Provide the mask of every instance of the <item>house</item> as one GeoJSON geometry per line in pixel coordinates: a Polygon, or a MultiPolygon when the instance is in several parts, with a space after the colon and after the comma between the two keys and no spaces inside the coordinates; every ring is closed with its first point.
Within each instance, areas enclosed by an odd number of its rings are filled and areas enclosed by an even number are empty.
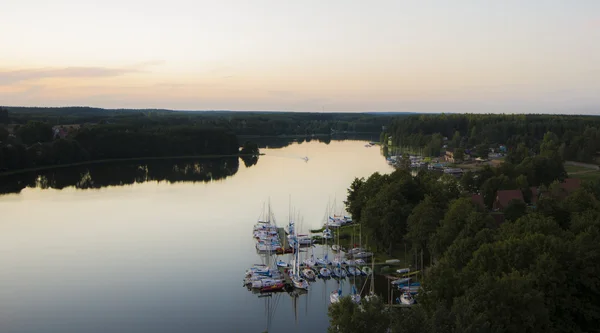
{"type": "Polygon", "coordinates": [[[560,187],[568,194],[566,195],[570,194],[581,187],[581,179],[577,178],[566,178],[561,184],[560,182],[560,187]]]}
{"type": "Polygon", "coordinates": [[[471,197],[471,199],[472,203],[484,209],[486,208],[485,205],[483,197],[481,194],[473,194],[471,197]]]}
{"type": "MultiPolygon", "coordinates": [[[[558,184],[558,188],[552,191],[552,195],[559,199],[563,199],[581,187],[581,179],[575,178],[567,178],[562,182],[558,184]]],[[[546,193],[538,191],[538,199],[546,193]]],[[[551,192],[551,188],[546,191],[551,192]]]]}
{"type": "Polygon", "coordinates": [[[496,225],[500,225],[505,221],[505,217],[504,213],[499,212],[495,212],[495,213],[490,214],[491,216],[494,220],[496,224],[496,225]]]}
{"type": "Polygon", "coordinates": [[[507,208],[510,202],[515,199],[524,202],[523,194],[522,194],[521,190],[498,190],[493,205],[493,209],[497,211],[499,210],[501,211],[507,208]]]}
{"type": "Polygon", "coordinates": [[[56,139],[58,138],[63,139],[68,135],[68,133],[63,127],[55,126],[53,128],[53,138],[56,139]]]}
{"type": "Polygon", "coordinates": [[[454,155],[453,151],[447,150],[446,150],[444,158],[447,162],[453,163],[455,162],[454,155]]]}
{"type": "Polygon", "coordinates": [[[535,206],[537,203],[539,196],[539,191],[538,187],[530,187],[531,194],[531,198],[530,203],[535,206]]]}

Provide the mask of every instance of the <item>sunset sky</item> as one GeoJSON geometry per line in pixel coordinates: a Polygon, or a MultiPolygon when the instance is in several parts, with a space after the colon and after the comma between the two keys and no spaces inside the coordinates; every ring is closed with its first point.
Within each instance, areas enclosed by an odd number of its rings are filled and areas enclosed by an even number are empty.
{"type": "Polygon", "coordinates": [[[600,0],[504,0],[500,1],[458,0],[421,1],[311,0],[292,1],[230,0],[209,1],[197,0],[5,0],[0,2],[0,105],[51,106],[81,105],[114,108],[161,108],[191,110],[371,111],[454,112],[600,113],[600,0]]]}

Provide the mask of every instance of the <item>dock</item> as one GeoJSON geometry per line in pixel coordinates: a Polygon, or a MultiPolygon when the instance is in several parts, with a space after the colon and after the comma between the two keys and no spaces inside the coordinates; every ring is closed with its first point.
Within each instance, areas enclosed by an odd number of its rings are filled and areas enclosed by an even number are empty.
{"type": "Polygon", "coordinates": [[[278,269],[282,274],[284,278],[284,282],[287,288],[288,287],[293,287],[293,284],[291,279],[289,275],[285,272],[286,268],[277,266],[278,269]]]}
{"type": "Polygon", "coordinates": [[[281,243],[283,248],[285,249],[289,247],[289,244],[287,238],[287,234],[283,227],[278,227],[277,230],[280,242],[281,243]]]}
{"type": "Polygon", "coordinates": [[[412,307],[412,305],[404,304],[386,304],[387,307],[398,308],[408,308],[412,307]]]}

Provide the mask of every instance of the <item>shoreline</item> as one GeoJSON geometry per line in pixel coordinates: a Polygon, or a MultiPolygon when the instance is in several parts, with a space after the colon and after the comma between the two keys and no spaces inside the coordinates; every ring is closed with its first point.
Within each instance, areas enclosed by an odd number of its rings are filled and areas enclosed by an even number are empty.
{"type": "MultiPolygon", "coordinates": [[[[0,172],[0,177],[16,175],[24,173],[54,169],[65,168],[85,165],[98,164],[117,162],[128,162],[150,160],[184,159],[207,159],[214,158],[237,157],[239,158],[256,156],[251,154],[224,154],[220,155],[193,155],[175,156],[153,157],[118,158],[86,161],[72,163],[42,166],[24,169],[6,171],[4,172],[0,172]]],[[[257,156],[261,156],[266,155],[260,152],[257,156]]]]}

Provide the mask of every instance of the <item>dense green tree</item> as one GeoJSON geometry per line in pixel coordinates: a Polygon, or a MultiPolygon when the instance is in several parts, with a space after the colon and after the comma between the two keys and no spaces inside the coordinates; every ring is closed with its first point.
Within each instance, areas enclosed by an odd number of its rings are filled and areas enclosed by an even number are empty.
{"type": "Polygon", "coordinates": [[[463,190],[470,193],[477,193],[479,190],[479,186],[477,186],[477,181],[475,177],[476,175],[473,171],[468,171],[462,174],[460,181],[460,184],[463,190]]]}
{"type": "Polygon", "coordinates": [[[443,146],[443,138],[441,134],[437,133],[433,135],[432,135],[430,140],[426,145],[425,150],[424,148],[425,153],[427,156],[436,157],[440,155],[440,152],[443,146]]]}
{"type": "Polygon", "coordinates": [[[453,136],[449,143],[449,148],[451,148],[455,149],[460,147],[461,140],[461,136],[459,131],[455,131],[453,136]]]}
{"type": "Polygon", "coordinates": [[[560,140],[555,134],[551,132],[547,132],[544,136],[542,142],[540,146],[540,155],[550,157],[558,157],[558,149],[560,144],[560,140]]]}
{"type": "Polygon", "coordinates": [[[48,124],[43,122],[37,121],[31,121],[26,124],[22,126],[18,129],[17,134],[23,143],[30,145],[30,144],[48,142],[53,139],[53,134],[52,127],[48,124]]]}
{"type": "Polygon", "coordinates": [[[434,257],[438,257],[442,255],[450,245],[451,245],[462,230],[466,222],[464,217],[477,211],[475,207],[469,198],[460,198],[452,202],[440,223],[440,226],[432,236],[429,242],[430,246],[430,251],[434,257]]]}
{"type": "Polygon", "coordinates": [[[404,170],[410,170],[411,166],[411,162],[408,154],[406,153],[404,153],[401,158],[398,162],[398,167],[404,170]]]}
{"type": "Polygon", "coordinates": [[[356,178],[353,182],[348,190],[347,200],[344,202],[346,206],[346,210],[351,214],[353,218],[359,222],[362,221],[362,212],[370,198],[372,198],[383,185],[388,181],[389,177],[388,175],[382,175],[378,173],[375,173],[366,180],[362,178],[356,178]]]}
{"type": "MultiPolygon", "coordinates": [[[[477,208],[468,197],[456,199],[448,205],[438,200],[452,195],[438,195],[446,180],[427,171],[420,171],[414,178],[420,195],[409,197],[410,182],[406,181],[395,190],[381,188],[383,195],[367,205],[403,198],[402,202],[393,203],[399,206],[410,206],[421,196],[408,217],[406,239],[415,250],[428,246],[434,259],[425,270],[417,305],[394,313],[384,309],[381,313],[392,313],[390,332],[571,332],[578,333],[598,331],[597,324],[600,320],[600,224],[600,182],[586,182],[582,188],[568,192],[559,180],[565,175],[562,163],[550,149],[558,149],[555,136],[548,134],[545,138],[544,153],[536,156],[525,156],[519,164],[494,169],[486,168],[474,175],[463,176],[460,183],[463,189],[479,183],[484,194],[503,189],[520,189],[525,193],[531,185],[538,186],[539,197],[535,208],[529,209],[523,201],[513,199],[504,212],[506,220],[499,228],[489,212],[477,208]]],[[[371,214],[375,215],[375,210],[391,212],[382,204],[373,206],[371,214]]],[[[373,220],[386,221],[383,213],[373,220]]],[[[390,222],[377,226],[385,230],[385,224],[390,222]]]]}
{"type": "Polygon", "coordinates": [[[423,249],[428,252],[428,243],[431,236],[436,230],[443,215],[443,211],[439,205],[435,202],[433,200],[431,196],[426,196],[413,210],[407,221],[407,232],[405,239],[412,244],[413,248],[419,250],[423,249]]]}
{"type": "Polygon", "coordinates": [[[532,197],[533,194],[530,187],[526,176],[524,175],[519,175],[516,179],[516,186],[520,189],[523,194],[524,199],[526,203],[531,203],[533,198],[532,197]]]}
{"type": "Polygon", "coordinates": [[[515,221],[526,214],[527,212],[527,208],[526,203],[522,201],[517,199],[512,199],[507,206],[504,211],[505,219],[511,221],[515,221]]]}
{"type": "Polygon", "coordinates": [[[328,312],[330,319],[330,324],[328,332],[335,333],[359,333],[384,332],[390,327],[391,317],[382,301],[379,297],[374,297],[370,299],[363,299],[360,305],[353,302],[348,295],[341,298],[339,302],[333,304],[329,307],[328,312]]]}
{"type": "Polygon", "coordinates": [[[452,148],[462,147],[471,149],[479,143],[487,143],[492,146],[507,145],[509,152],[507,160],[515,165],[534,153],[541,153],[543,157],[548,152],[555,152],[558,159],[574,160],[590,162],[596,158],[596,152],[600,150],[600,118],[591,116],[537,115],[509,115],[441,114],[439,115],[418,115],[399,118],[393,120],[387,131],[393,138],[395,144],[402,142],[404,146],[411,146],[417,148],[425,147],[428,156],[438,156],[440,152],[433,148],[439,145],[438,137],[449,137],[448,145],[452,148]],[[468,139],[462,138],[458,145],[454,139],[456,132],[468,135],[468,139]]]}
{"type": "Polygon", "coordinates": [[[485,206],[491,209],[496,197],[497,191],[500,190],[510,189],[512,187],[512,183],[508,177],[504,175],[499,175],[501,176],[497,176],[490,178],[485,181],[481,187],[481,192],[484,200],[485,206]]]}
{"type": "Polygon", "coordinates": [[[259,149],[258,144],[252,142],[246,141],[243,146],[241,150],[240,149],[240,154],[249,155],[258,155],[259,153],[259,149]]]}
{"type": "Polygon", "coordinates": [[[465,152],[463,148],[456,148],[454,151],[454,159],[458,162],[463,161],[465,157],[465,152]]]}
{"type": "Polygon", "coordinates": [[[8,111],[8,110],[1,107],[0,108],[0,124],[9,124],[10,122],[8,111]]]}
{"type": "Polygon", "coordinates": [[[476,146],[475,153],[477,156],[483,159],[487,159],[489,154],[489,147],[488,145],[484,143],[485,144],[480,144],[476,146]]]}
{"type": "Polygon", "coordinates": [[[8,138],[9,134],[8,130],[3,127],[0,126],[0,142],[4,141],[8,138]]]}
{"type": "Polygon", "coordinates": [[[507,156],[505,161],[515,164],[520,164],[526,158],[530,156],[530,154],[529,150],[525,144],[523,143],[519,143],[516,149],[511,150],[507,156]]]}

